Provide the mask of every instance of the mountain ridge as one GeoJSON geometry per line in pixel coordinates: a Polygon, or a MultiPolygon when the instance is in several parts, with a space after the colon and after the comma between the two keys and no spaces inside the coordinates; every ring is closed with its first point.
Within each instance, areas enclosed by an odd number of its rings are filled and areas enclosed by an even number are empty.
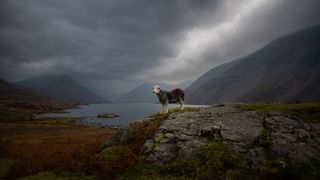
{"type": "Polygon", "coordinates": [[[320,82],[320,61],[319,63],[320,55],[319,51],[320,47],[320,26],[304,29],[278,38],[272,41],[264,47],[249,55],[211,69],[199,78],[190,86],[186,89],[188,103],[199,104],[210,104],[224,102],[293,102],[297,101],[310,102],[315,102],[320,101],[320,88],[317,82],[320,82]]]}
{"type": "Polygon", "coordinates": [[[46,101],[50,100],[48,98],[34,93],[29,91],[22,88],[17,87],[14,85],[2,79],[0,79],[0,100],[13,100],[17,99],[21,100],[25,99],[29,100],[42,101],[46,101]]]}
{"type": "Polygon", "coordinates": [[[64,100],[77,101],[87,103],[99,103],[108,102],[106,99],[94,93],[86,87],[80,84],[67,75],[63,74],[64,75],[49,75],[39,76],[23,80],[16,83],[16,85],[23,87],[35,93],[42,95],[54,100],[64,100]]]}

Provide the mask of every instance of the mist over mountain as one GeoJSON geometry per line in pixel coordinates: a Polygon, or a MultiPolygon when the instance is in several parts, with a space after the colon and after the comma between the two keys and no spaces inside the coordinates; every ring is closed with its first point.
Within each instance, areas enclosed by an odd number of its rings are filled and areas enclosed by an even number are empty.
{"type": "Polygon", "coordinates": [[[67,75],[46,75],[44,76],[40,76],[24,80],[16,83],[17,85],[25,88],[33,92],[49,98],[55,100],[66,100],[82,102],[87,103],[98,103],[107,102],[107,100],[100,96],[94,93],[86,87],[85,87],[74,80],[67,75]]]}
{"type": "Polygon", "coordinates": [[[216,67],[207,72],[194,82],[186,91],[188,103],[199,104],[210,104],[222,102],[235,102],[239,101],[246,102],[292,102],[296,101],[309,102],[320,102],[320,26],[307,28],[297,32],[289,34],[274,40],[261,49],[250,55],[216,67]]]}

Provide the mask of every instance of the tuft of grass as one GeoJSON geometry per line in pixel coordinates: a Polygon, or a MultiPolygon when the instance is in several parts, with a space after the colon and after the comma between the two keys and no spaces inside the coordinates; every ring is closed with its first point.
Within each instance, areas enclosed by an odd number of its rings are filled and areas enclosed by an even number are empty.
{"type": "Polygon", "coordinates": [[[260,163],[259,168],[256,173],[256,176],[260,177],[264,177],[260,179],[319,179],[320,175],[320,168],[319,161],[315,159],[310,159],[307,161],[297,164],[288,163],[287,166],[284,167],[279,164],[279,161],[284,161],[286,160],[272,157],[266,157],[266,159],[263,159],[260,163]]]}
{"type": "Polygon", "coordinates": [[[244,110],[250,110],[260,112],[277,112],[285,114],[291,117],[296,118],[306,123],[320,123],[320,103],[312,103],[292,104],[267,104],[257,103],[255,104],[248,104],[240,105],[240,107],[244,110]]]}
{"type": "Polygon", "coordinates": [[[35,175],[22,178],[19,180],[44,180],[42,179],[49,180],[80,180],[78,179],[87,180],[94,180],[98,179],[97,177],[73,173],[66,173],[58,174],[53,172],[47,171],[43,171],[45,172],[39,172],[39,173],[35,175]]]}
{"type": "MultiPolygon", "coordinates": [[[[0,157],[0,179],[4,179],[8,173],[10,168],[14,163],[14,161],[12,159],[8,158],[4,158],[0,157]]],[[[1,154],[3,153],[1,152],[0,152],[1,154]]]]}
{"type": "Polygon", "coordinates": [[[27,120],[31,120],[33,116],[33,114],[40,112],[38,111],[25,109],[21,109],[9,108],[11,109],[5,108],[1,108],[0,106],[0,122],[3,121],[18,121],[16,120],[22,121],[27,120]]]}
{"type": "Polygon", "coordinates": [[[204,147],[203,147],[199,154],[192,157],[186,158],[181,158],[167,164],[163,165],[157,165],[151,164],[141,163],[131,168],[125,173],[121,175],[119,179],[144,179],[145,177],[149,177],[153,179],[220,179],[238,179],[245,178],[246,175],[250,174],[248,164],[246,160],[242,155],[233,153],[229,151],[227,145],[222,142],[214,142],[204,147]]]}
{"type": "MultiPolygon", "coordinates": [[[[42,124],[62,125],[66,125],[71,123],[75,123],[75,122],[80,119],[77,117],[44,117],[46,118],[41,118],[37,119],[36,123],[37,122],[39,123],[41,120],[42,124]]],[[[79,125],[80,126],[84,126],[80,124],[72,124],[75,126],[79,125]]]]}

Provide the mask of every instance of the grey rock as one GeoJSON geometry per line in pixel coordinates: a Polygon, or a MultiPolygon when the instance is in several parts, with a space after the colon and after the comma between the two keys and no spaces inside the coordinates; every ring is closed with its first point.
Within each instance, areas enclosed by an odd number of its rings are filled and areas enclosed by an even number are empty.
{"type": "Polygon", "coordinates": [[[200,148],[207,143],[200,140],[194,139],[196,140],[190,141],[189,141],[183,144],[184,145],[180,147],[178,156],[182,157],[186,156],[190,156],[194,155],[199,152],[200,148]]]}
{"type": "Polygon", "coordinates": [[[199,111],[179,113],[179,112],[171,114],[168,119],[164,121],[153,138],[145,143],[140,153],[145,156],[147,160],[159,164],[167,163],[180,157],[191,156],[198,153],[202,147],[213,141],[222,139],[228,146],[231,151],[240,153],[246,156],[251,163],[254,169],[259,169],[261,164],[267,160],[266,151],[275,159],[279,167],[285,167],[289,164],[302,162],[309,158],[320,160],[319,153],[319,149],[313,148],[320,144],[320,125],[316,124],[303,124],[297,120],[289,117],[280,113],[259,113],[251,111],[244,111],[233,104],[225,104],[222,106],[215,106],[204,108],[199,111]],[[289,160],[290,162],[284,161],[284,158],[289,160]]]}
{"type": "Polygon", "coordinates": [[[144,144],[141,149],[142,152],[147,153],[151,152],[153,149],[154,145],[155,145],[153,140],[147,140],[144,144]]]}
{"type": "Polygon", "coordinates": [[[170,138],[174,137],[174,134],[172,133],[167,133],[164,135],[166,138],[170,138]]]}
{"type": "Polygon", "coordinates": [[[163,134],[164,133],[159,133],[161,132],[157,133],[156,132],[154,139],[154,140],[156,143],[159,142],[165,138],[163,134]]]}
{"type": "Polygon", "coordinates": [[[162,143],[155,147],[153,156],[155,157],[153,158],[157,164],[163,164],[172,161],[177,155],[178,150],[176,145],[174,144],[162,143]]]}
{"type": "Polygon", "coordinates": [[[310,136],[310,135],[306,130],[302,129],[296,129],[297,136],[297,140],[298,139],[302,141],[306,141],[310,136]]]}

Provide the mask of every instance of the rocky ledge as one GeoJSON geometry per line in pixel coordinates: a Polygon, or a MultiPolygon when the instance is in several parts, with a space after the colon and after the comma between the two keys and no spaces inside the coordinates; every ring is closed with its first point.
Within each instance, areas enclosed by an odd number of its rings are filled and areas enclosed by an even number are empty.
{"type": "Polygon", "coordinates": [[[228,105],[219,105],[206,108],[202,108],[198,111],[188,112],[180,112],[172,113],[162,124],[153,138],[148,140],[141,149],[141,153],[146,161],[152,162],[158,164],[165,164],[181,157],[188,157],[197,154],[202,147],[210,143],[217,141],[222,142],[227,144],[231,152],[239,153],[245,156],[253,168],[258,168],[264,163],[266,159],[272,159],[277,166],[284,167],[291,164],[302,163],[312,160],[320,163],[320,128],[319,124],[307,124],[283,114],[270,112],[266,113],[260,113],[253,111],[246,111],[234,104],[228,105]]]}

